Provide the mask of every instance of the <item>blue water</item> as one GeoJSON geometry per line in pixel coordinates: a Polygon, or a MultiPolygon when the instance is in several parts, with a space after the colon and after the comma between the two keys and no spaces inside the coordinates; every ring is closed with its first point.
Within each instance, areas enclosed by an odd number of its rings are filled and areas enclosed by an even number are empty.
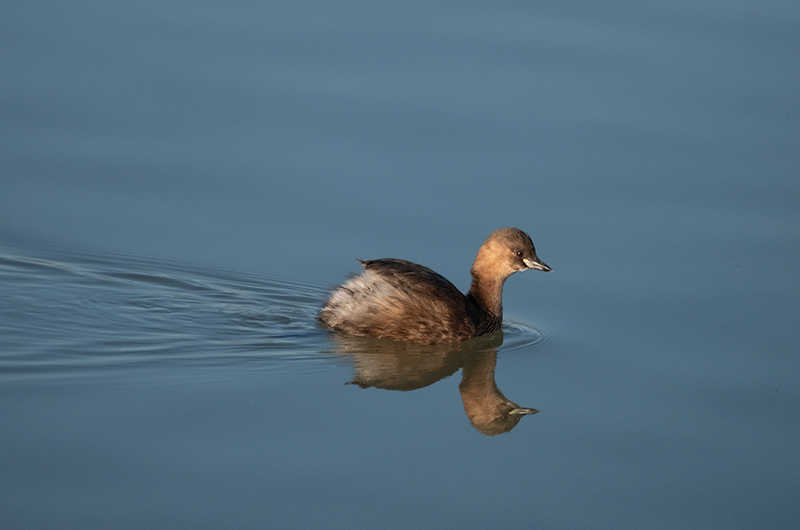
{"type": "Polygon", "coordinates": [[[800,522],[799,393],[800,249],[800,7],[780,2],[451,3],[339,2],[167,2],[120,5],[31,1],[0,6],[0,351],[0,522],[4,528],[728,528],[796,528],[800,522]],[[490,231],[514,225],[530,233],[551,274],[519,273],[506,282],[504,332],[451,348],[423,348],[330,335],[313,320],[328,291],[359,269],[355,258],[398,257],[427,265],[466,290],[474,253],[490,231]],[[541,411],[508,425],[488,425],[479,419],[509,401],[541,411]]]}

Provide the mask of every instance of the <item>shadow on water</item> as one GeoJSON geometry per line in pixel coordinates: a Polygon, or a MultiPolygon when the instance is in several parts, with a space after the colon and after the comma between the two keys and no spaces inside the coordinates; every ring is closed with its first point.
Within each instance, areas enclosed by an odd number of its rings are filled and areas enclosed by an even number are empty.
{"type": "Polygon", "coordinates": [[[426,387],[452,375],[458,370],[462,369],[462,378],[459,388],[465,412],[473,427],[485,435],[496,435],[510,431],[517,425],[523,416],[538,413],[536,409],[522,407],[506,398],[498,388],[495,379],[495,369],[497,358],[497,349],[504,343],[504,332],[497,332],[462,343],[443,345],[422,345],[377,339],[334,335],[336,353],[351,357],[354,367],[354,376],[351,383],[362,388],[377,388],[396,391],[409,391],[426,387]]]}

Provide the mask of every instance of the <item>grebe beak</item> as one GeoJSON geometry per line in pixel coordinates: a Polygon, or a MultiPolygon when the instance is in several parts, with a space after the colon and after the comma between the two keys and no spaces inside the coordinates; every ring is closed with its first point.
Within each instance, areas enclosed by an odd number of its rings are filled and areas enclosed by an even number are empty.
{"type": "Polygon", "coordinates": [[[513,415],[530,415],[538,413],[539,411],[538,409],[528,408],[523,408],[519,407],[511,410],[506,414],[513,415]]]}
{"type": "Polygon", "coordinates": [[[541,270],[539,271],[550,272],[553,270],[550,267],[537,258],[533,259],[534,260],[525,258],[523,261],[526,266],[530,269],[541,270]]]}

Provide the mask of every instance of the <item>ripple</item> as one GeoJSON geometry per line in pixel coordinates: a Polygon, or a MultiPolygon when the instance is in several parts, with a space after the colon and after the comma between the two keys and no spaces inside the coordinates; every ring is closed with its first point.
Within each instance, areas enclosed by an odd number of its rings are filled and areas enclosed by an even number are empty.
{"type": "Polygon", "coordinates": [[[285,362],[324,358],[322,353],[325,333],[316,327],[314,317],[326,293],[323,289],[258,275],[198,268],[175,263],[128,256],[93,256],[49,249],[36,249],[13,253],[0,245],[0,284],[4,301],[0,313],[0,376],[17,378],[23,374],[52,374],[85,373],[123,367],[183,366],[260,365],[261,369],[276,370],[285,362]]]}
{"type": "MultiPolygon", "coordinates": [[[[125,255],[90,255],[55,249],[10,249],[0,244],[0,286],[3,302],[0,308],[0,377],[55,376],[98,373],[130,368],[151,369],[164,366],[213,368],[222,366],[253,370],[295,370],[299,364],[312,371],[331,360],[329,333],[317,327],[315,315],[327,295],[327,289],[262,275],[197,267],[179,263],[125,255]]],[[[504,324],[502,351],[520,351],[540,346],[546,339],[545,333],[535,327],[507,320],[504,324]]]]}
{"type": "Polygon", "coordinates": [[[535,347],[541,347],[547,340],[547,336],[544,331],[529,325],[513,321],[506,320],[503,324],[503,332],[504,340],[500,350],[510,352],[535,347]]]}

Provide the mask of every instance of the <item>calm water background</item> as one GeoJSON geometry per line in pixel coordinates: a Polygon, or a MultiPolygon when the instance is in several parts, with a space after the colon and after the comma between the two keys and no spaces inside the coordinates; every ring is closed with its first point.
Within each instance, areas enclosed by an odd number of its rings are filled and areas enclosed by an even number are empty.
{"type": "Polygon", "coordinates": [[[142,1],[126,5],[32,0],[0,6],[0,372],[0,522],[4,528],[796,528],[800,522],[800,360],[800,177],[800,4],[789,2],[218,2],[142,1]],[[474,252],[489,232],[506,225],[531,232],[540,257],[556,272],[517,274],[506,283],[506,334],[463,351],[411,353],[339,341],[314,325],[314,315],[329,289],[358,268],[354,258],[400,257],[427,264],[466,290],[474,252]],[[496,437],[482,434],[466,415],[458,387],[471,362],[481,363],[508,399],[542,411],[496,437]]]}

